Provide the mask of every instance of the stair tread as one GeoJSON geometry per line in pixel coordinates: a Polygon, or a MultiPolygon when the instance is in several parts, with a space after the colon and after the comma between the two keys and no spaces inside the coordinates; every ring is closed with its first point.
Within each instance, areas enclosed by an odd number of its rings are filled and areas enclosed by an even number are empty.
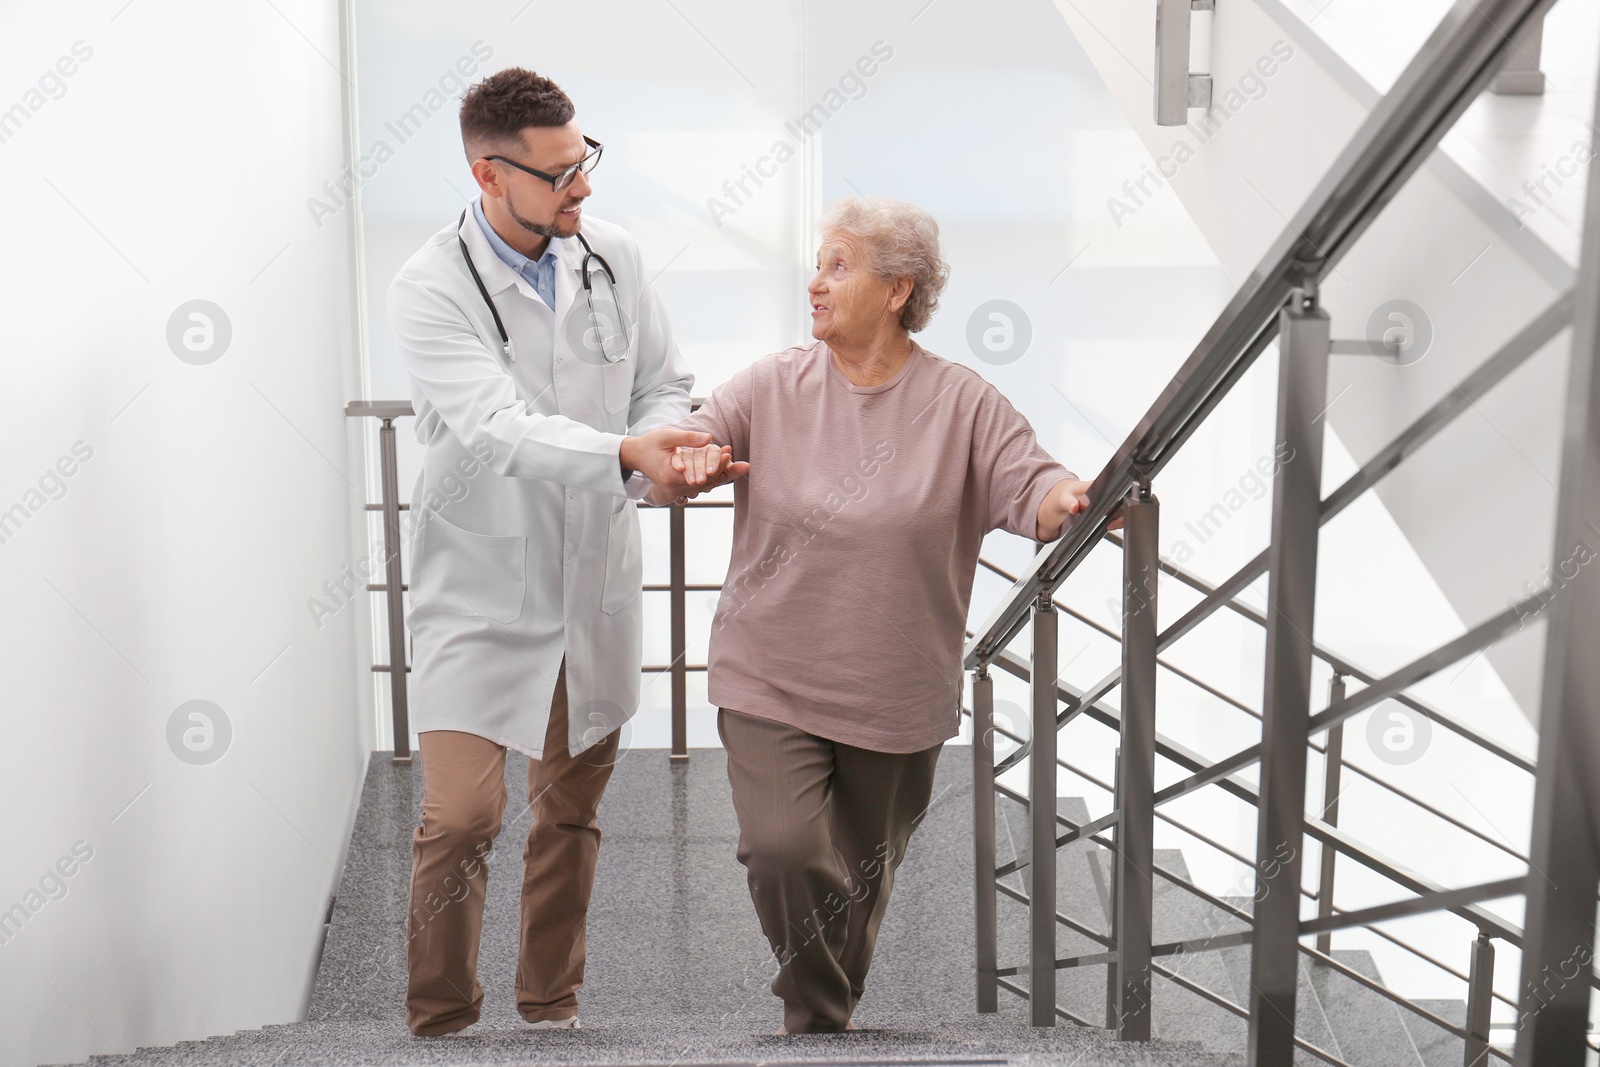
{"type": "MultiPolygon", "coordinates": [[[[530,1064],[807,1062],[870,1063],[874,1062],[1008,1060],[1016,1056],[1070,1057],[1079,1067],[1102,1065],[1226,1065],[1235,1060],[1207,1052],[1191,1042],[1132,1045],[1115,1041],[1108,1032],[1066,1025],[1042,1030],[1015,1016],[964,1014],[900,1016],[884,1029],[868,1025],[857,1034],[774,1037],[766,1016],[725,1020],[719,1017],[687,1018],[677,1014],[633,1015],[615,1020],[586,1016],[582,1031],[533,1031],[516,1024],[481,1021],[465,1036],[419,1040],[408,1033],[400,1021],[339,1020],[289,1025],[252,1044],[215,1038],[183,1050],[152,1050],[137,1057],[141,1067],[214,1064],[260,1067],[365,1064],[530,1064]]],[[[128,1067],[136,1057],[96,1057],[92,1063],[128,1067]]]]}
{"type": "MultiPolygon", "coordinates": [[[[1056,910],[1102,935],[1108,928],[1094,883],[1089,860],[1100,847],[1088,841],[1076,841],[1057,851],[1056,910]]],[[[1057,1004],[1089,1024],[1103,1023],[1105,1012],[1105,968],[1099,967],[1058,969],[1056,976],[1057,1004]]],[[[1001,894],[998,904],[998,943],[1000,966],[1026,966],[1029,960],[1028,908],[1001,894]]],[[[1007,797],[997,799],[997,863],[1002,865],[1028,853],[1026,809],[1007,797]]],[[[1104,951],[1101,944],[1065,927],[1058,927],[1057,950],[1062,957],[1104,951]]],[[[1057,812],[1077,825],[1090,817],[1083,798],[1063,797],[1057,799],[1057,812]]],[[[1026,894],[1026,870],[1007,876],[1004,883],[1026,894]]],[[[1012,980],[1025,987],[1027,982],[1025,973],[1012,980]]]]}
{"type": "MultiPolygon", "coordinates": [[[[1400,1016],[1425,1067],[1459,1067],[1464,1061],[1464,1040],[1413,1013],[1403,1011],[1400,1016]]],[[[1420,1007],[1454,1025],[1464,1026],[1466,1017],[1466,1002],[1458,999],[1419,999],[1414,1002],[1420,1007]]]]}
{"type": "MultiPolygon", "coordinates": [[[[1247,1036],[1245,1020],[1157,973],[1153,980],[1152,1005],[1153,1031],[1161,1038],[1198,1039],[1206,1048],[1228,1051],[1244,1050],[1247,1036]]],[[[1241,921],[1158,875],[1152,883],[1153,940],[1157,943],[1199,939],[1244,929],[1241,921]]],[[[1227,1000],[1234,1000],[1232,982],[1217,952],[1195,952],[1158,958],[1155,963],[1227,1000]]],[[[1154,856],[1156,867],[1188,880],[1190,875],[1181,850],[1157,849],[1154,856]]],[[[1110,879],[1112,856],[1103,850],[1096,859],[1107,885],[1110,879]]]]}
{"type": "MultiPolygon", "coordinates": [[[[692,769],[639,762],[619,765],[600,815],[606,838],[592,911],[582,1033],[529,1031],[517,1020],[509,995],[514,970],[520,850],[529,822],[508,817],[491,868],[479,975],[489,992],[484,1017],[467,1036],[436,1041],[413,1038],[404,1028],[405,920],[410,878],[409,833],[418,800],[416,771],[375,761],[335,905],[307,1020],[91,1060],[98,1067],[275,1067],[296,1064],[751,1062],[755,1060],[865,1063],[879,1060],[1074,1059],[1077,1064],[1240,1064],[1244,1023],[1161,978],[1153,991],[1157,1041],[1125,1044],[1097,1027],[1032,1028],[1024,999],[1002,992],[999,1014],[971,1013],[973,932],[970,915],[955,911],[971,899],[971,767],[966,751],[954,748],[940,760],[933,803],[907,852],[882,929],[868,991],[857,1014],[862,1034],[773,1039],[780,1012],[767,991],[772,959],[750,906],[720,752],[697,753],[692,769]],[[953,1004],[959,1010],[932,1015],[929,1004],[953,1004]],[[652,931],[648,952],[640,949],[638,930],[652,931]]],[[[1100,845],[1078,840],[1059,852],[1056,907],[1097,932],[1109,928],[1098,880],[1110,867],[1100,845]]],[[[1158,941],[1237,929],[1237,921],[1161,879],[1155,887],[1158,941]]],[[[1058,969],[1058,1002],[1091,1024],[1104,1021],[1105,967],[1058,969]]],[[[1227,953],[1197,953],[1164,961],[1186,976],[1239,1003],[1227,953]]],[[[1002,966],[1027,963],[1027,909],[1002,895],[999,931],[1002,966]]],[[[998,862],[1013,859],[1027,840],[1022,808],[1002,796],[997,803],[998,862]]],[[[1062,928],[1057,947],[1062,955],[1102,951],[1096,940],[1062,928]]],[[[1076,823],[1090,817],[1082,798],[1058,798],[1057,810],[1076,823]]],[[[507,789],[523,788],[526,764],[516,756],[507,760],[507,789]]],[[[1161,852],[1160,865],[1187,876],[1181,852],[1161,852]]]]}
{"type": "MultiPolygon", "coordinates": [[[[1401,1016],[1400,1009],[1380,994],[1325,966],[1310,962],[1309,969],[1312,985],[1345,1059],[1350,1062],[1375,1067],[1422,1067],[1422,1061],[1401,1016]]],[[[1370,953],[1364,950],[1334,950],[1329,954],[1334,960],[1367,978],[1381,983],[1381,977],[1370,953]]]]}
{"type": "MultiPolygon", "coordinates": [[[[1338,1055],[1340,1047],[1320,1004],[1303,958],[1298,966],[1296,1029],[1297,1037],[1327,1052],[1338,1055]]],[[[1221,954],[1233,983],[1236,1003],[1248,1009],[1250,987],[1250,947],[1246,945],[1223,950],[1221,954]]],[[[1253,915],[1253,901],[1250,897],[1222,896],[1223,901],[1238,910],[1253,915]]],[[[1296,1064],[1311,1065],[1323,1064],[1322,1060],[1303,1050],[1296,1050],[1296,1064]]]]}

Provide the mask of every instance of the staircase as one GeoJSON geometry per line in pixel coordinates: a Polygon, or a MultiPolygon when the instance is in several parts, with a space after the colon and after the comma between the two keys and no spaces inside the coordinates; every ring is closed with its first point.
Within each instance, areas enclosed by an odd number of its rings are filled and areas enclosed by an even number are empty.
{"type": "MultiPolygon", "coordinates": [[[[531,816],[511,802],[491,866],[479,976],[486,990],[484,1017],[464,1035],[420,1040],[404,1029],[404,927],[410,870],[410,840],[421,798],[420,768],[373,755],[306,1020],[119,1055],[91,1057],[90,1064],[120,1067],[460,1064],[870,1063],[1148,1065],[1236,1064],[1240,1058],[1203,1050],[1204,1029],[1177,1027],[1150,1044],[1122,1044],[1104,1029],[1068,1025],[1036,1030],[1015,998],[997,1015],[978,1015],[973,1008],[971,760],[965,747],[950,747],[941,758],[933,803],[907,854],[881,934],[871,982],[856,1017],[861,1032],[835,1035],[772,1036],[782,1017],[769,986],[773,960],[758,927],[735,851],[737,835],[722,750],[696,750],[687,763],[672,764],[657,750],[635,750],[619,762],[601,809],[604,839],[591,914],[582,1031],[531,1031],[516,1016],[512,999],[521,847],[531,816]]],[[[1099,910],[1093,877],[1085,867],[1063,883],[1062,908],[1082,913],[1099,910]]],[[[510,797],[526,796],[526,761],[511,752],[505,773],[510,797]]],[[[1022,943],[1026,915],[1017,911],[1006,931],[1022,943]]],[[[1102,976],[1078,974],[1087,1003],[1102,976]]]]}

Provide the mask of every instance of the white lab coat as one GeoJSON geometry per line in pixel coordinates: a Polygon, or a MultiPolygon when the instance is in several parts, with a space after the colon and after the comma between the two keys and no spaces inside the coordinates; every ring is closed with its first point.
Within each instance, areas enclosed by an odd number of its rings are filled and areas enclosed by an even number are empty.
{"type": "Polygon", "coordinates": [[[579,271],[584,252],[576,238],[558,240],[554,312],[495,253],[469,210],[459,230],[513,342],[515,361],[507,359],[493,320],[461,257],[455,220],[435,234],[402,268],[387,293],[390,322],[407,367],[424,461],[411,501],[409,628],[413,641],[410,699],[413,729],[472,732],[538,759],[542,753],[557,672],[565,656],[569,712],[568,749],[576,755],[621,725],[637,710],[642,656],[642,562],[635,500],[650,488],[641,473],[623,482],[618,454],[621,439],[687,416],[693,380],[673,341],[662,306],[644,274],[636,242],[620,228],[585,215],[582,233],[616,273],[619,299],[638,328],[628,358],[615,364],[574,354],[565,317],[588,314],[579,271]]]}

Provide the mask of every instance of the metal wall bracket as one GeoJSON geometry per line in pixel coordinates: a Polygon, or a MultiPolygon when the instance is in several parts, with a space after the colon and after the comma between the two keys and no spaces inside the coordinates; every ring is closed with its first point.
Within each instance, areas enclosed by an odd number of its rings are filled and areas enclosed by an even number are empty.
{"type": "Polygon", "coordinates": [[[1544,95],[1547,80],[1540,69],[1542,42],[1543,18],[1531,20],[1528,28],[1511,39],[1511,49],[1500,71],[1490,83],[1489,92],[1500,95],[1544,95]]]}
{"type": "Polygon", "coordinates": [[[1188,108],[1210,108],[1212,95],[1212,77],[1208,74],[1192,74],[1189,70],[1189,59],[1192,11],[1214,11],[1214,0],[1157,0],[1155,63],[1156,74],[1154,116],[1157,125],[1182,126],[1188,121],[1188,108]]]}

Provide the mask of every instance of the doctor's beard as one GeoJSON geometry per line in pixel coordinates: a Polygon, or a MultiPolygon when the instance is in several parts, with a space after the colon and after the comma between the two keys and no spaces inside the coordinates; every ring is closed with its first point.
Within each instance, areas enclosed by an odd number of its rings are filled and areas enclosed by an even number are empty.
{"type": "Polygon", "coordinates": [[[511,218],[524,229],[539,236],[550,238],[566,238],[574,236],[581,228],[581,213],[577,222],[571,223],[564,222],[559,214],[560,210],[583,204],[581,199],[562,204],[557,210],[556,221],[547,224],[535,222],[521,216],[507,198],[506,209],[511,218]]]}

